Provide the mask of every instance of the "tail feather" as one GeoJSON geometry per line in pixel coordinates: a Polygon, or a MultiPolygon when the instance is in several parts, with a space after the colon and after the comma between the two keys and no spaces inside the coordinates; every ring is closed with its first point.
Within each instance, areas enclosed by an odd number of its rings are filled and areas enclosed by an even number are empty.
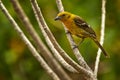
{"type": "Polygon", "coordinates": [[[105,56],[109,58],[110,57],[107,53],[102,46],[98,41],[99,40],[93,39],[94,41],[97,45],[102,51],[105,56]]]}

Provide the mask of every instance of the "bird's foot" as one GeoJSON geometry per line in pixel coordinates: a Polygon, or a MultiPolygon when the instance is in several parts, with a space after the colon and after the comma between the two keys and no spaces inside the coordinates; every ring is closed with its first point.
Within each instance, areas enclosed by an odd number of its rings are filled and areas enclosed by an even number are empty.
{"type": "Polygon", "coordinates": [[[71,34],[70,31],[67,30],[65,33],[67,34],[71,34]]]}
{"type": "Polygon", "coordinates": [[[73,49],[78,48],[78,45],[73,45],[73,49]]]}

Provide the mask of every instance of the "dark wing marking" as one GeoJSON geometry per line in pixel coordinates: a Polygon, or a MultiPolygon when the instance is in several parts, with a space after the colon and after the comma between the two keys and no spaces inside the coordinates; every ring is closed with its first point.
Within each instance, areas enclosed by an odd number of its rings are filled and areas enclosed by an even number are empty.
{"type": "Polygon", "coordinates": [[[74,20],[75,24],[81,28],[82,29],[86,31],[90,36],[95,37],[96,37],[96,35],[92,28],[87,24],[84,20],[77,16],[77,17],[74,18],[74,20]]]}

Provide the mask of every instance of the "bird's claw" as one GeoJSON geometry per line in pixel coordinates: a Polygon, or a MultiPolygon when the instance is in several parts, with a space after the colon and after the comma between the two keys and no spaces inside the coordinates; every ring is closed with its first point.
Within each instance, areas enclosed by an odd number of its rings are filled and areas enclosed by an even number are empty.
{"type": "Polygon", "coordinates": [[[69,32],[68,30],[64,33],[69,34],[70,34],[70,30],[69,32]]]}
{"type": "Polygon", "coordinates": [[[78,45],[73,45],[73,49],[78,48],[78,45]]]}

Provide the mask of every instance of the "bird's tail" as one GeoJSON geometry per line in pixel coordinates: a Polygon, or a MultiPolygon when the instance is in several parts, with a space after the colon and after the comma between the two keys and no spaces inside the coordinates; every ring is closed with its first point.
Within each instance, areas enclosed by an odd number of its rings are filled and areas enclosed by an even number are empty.
{"type": "Polygon", "coordinates": [[[93,39],[94,41],[102,51],[104,55],[108,58],[110,57],[107,53],[102,46],[98,41],[97,39],[93,39]]]}

